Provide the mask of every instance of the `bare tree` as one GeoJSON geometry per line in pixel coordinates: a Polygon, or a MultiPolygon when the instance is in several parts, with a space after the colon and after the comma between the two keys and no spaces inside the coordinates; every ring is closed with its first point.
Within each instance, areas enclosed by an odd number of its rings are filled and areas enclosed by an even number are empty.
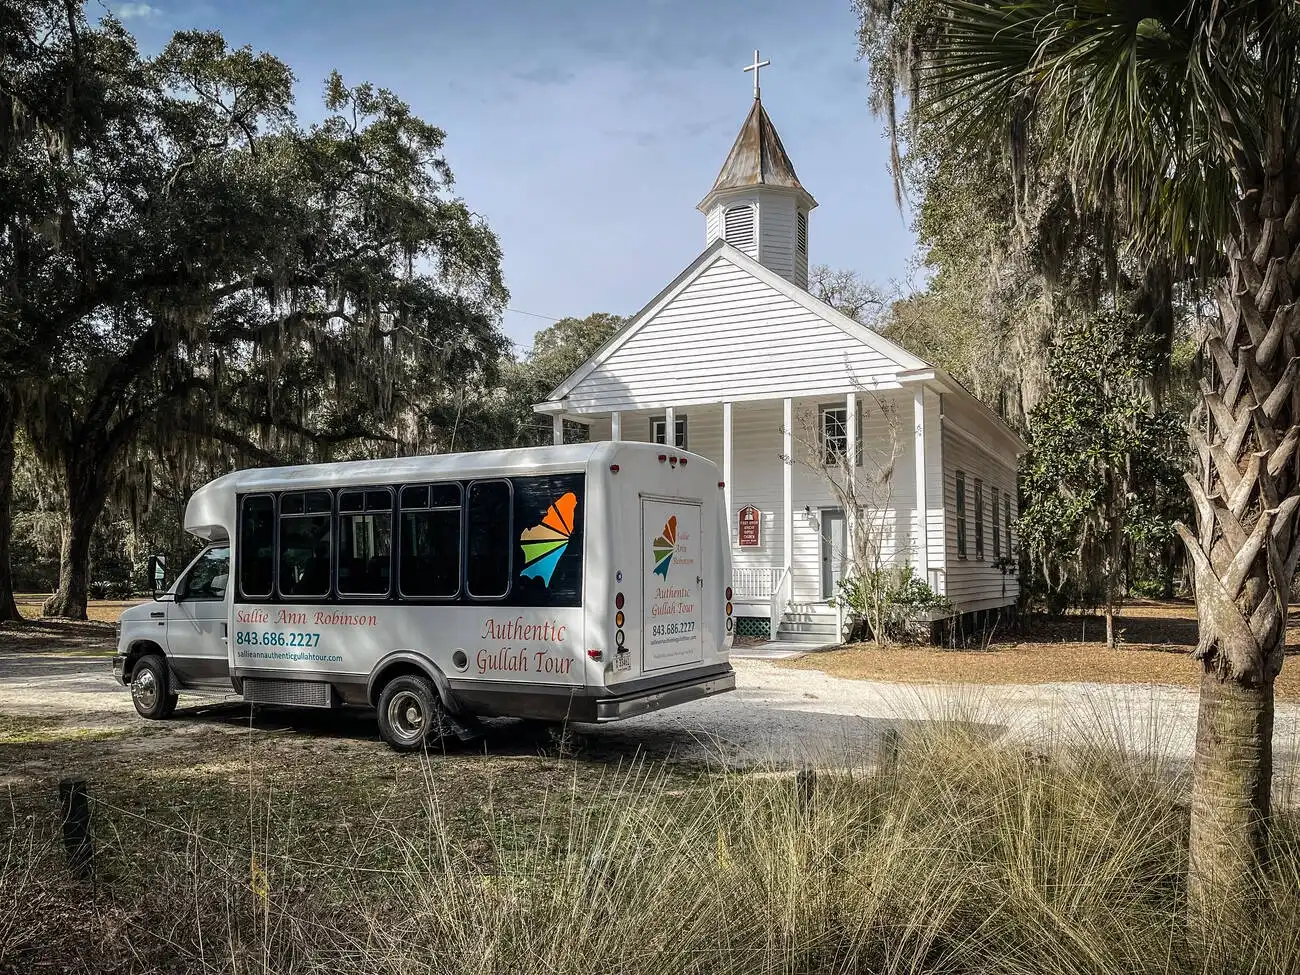
{"type": "Polygon", "coordinates": [[[902,450],[896,406],[874,392],[865,390],[858,394],[858,416],[849,416],[847,407],[805,409],[796,414],[791,435],[795,455],[782,461],[800,466],[818,476],[825,483],[836,504],[845,512],[848,570],[834,598],[849,608],[855,622],[849,638],[860,636],[860,632],[878,644],[887,643],[901,628],[896,595],[910,577],[911,545],[898,538],[893,530],[895,503],[893,477],[902,450]],[[862,419],[873,412],[883,421],[884,436],[873,436],[869,443],[862,435],[862,419]]]}

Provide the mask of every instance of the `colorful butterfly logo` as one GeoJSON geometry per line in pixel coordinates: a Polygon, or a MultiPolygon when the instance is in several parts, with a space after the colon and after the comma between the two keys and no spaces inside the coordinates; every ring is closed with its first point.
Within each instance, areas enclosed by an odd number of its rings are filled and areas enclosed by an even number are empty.
{"type": "Polygon", "coordinates": [[[520,571],[520,577],[536,577],[548,588],[557,563],[567,548],[573,530],[577,499],[575,492],[568,492],[551,504],[539,525],[522,531],[520,540],[524,555],[524,566],[520,571]]]}
{"type": "Polygon", "coordinates": [[[653,574],[659,574],[667,581],[669,568],[673,557],[676,551],[677,531],[677,520],[675,515],[669,518],[661,536],[655,538],[652,544],[652,551],[655,563],[653,574]]]}

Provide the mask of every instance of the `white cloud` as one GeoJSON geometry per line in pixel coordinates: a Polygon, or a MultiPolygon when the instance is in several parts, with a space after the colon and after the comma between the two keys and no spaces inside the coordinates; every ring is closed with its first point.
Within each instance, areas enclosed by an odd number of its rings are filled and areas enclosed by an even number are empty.
{"type": "Polygon", "coordinates": [[[131,20],[146,20],[158,17],[161,12],[158,8],[142,2],[128,2],[120,5],[116,11],[117,17],[124,22],[131,20]]]}

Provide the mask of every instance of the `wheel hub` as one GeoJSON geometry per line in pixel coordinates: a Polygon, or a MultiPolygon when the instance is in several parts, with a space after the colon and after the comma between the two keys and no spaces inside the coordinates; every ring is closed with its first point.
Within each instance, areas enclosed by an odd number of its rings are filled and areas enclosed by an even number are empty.
{"type": "Polygon", "coordinates": [[[159,692],[157,679],[152,671],[146,669],[137,675],[132,682],[132,693],[137,705],[146,710],[151,710],[156,704],[159,692]]]}

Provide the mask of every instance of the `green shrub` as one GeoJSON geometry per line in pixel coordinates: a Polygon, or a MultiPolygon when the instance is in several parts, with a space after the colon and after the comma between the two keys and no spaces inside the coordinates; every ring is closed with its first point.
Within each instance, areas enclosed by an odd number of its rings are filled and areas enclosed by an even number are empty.
{"type": "Polygon", "coordinates": [[[925,629],[922,615],[937,609],[949,609],[950,603],[916,575],[910,563],[859,574],[855,573],[839,580],[836,595],[829,601],[832,606],[843,606],[851,623],[850,640],[869,638],[881,643],[921,636],[925,629]]]}

